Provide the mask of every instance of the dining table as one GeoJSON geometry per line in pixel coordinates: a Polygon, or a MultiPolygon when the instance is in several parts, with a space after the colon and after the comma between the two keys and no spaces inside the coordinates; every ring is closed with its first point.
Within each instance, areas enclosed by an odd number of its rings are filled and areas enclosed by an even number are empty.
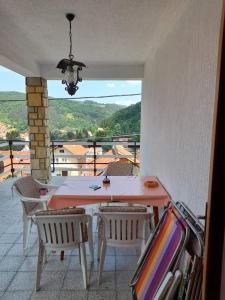
{"type": "Polygon", "coordinates": [[[81,206],[102,203],[111,203],[120,202],[132,204],[139,204],[153,207],[154,219],[156,225],[159,220],[159,208],[163,207],[168,205],[171,199],[170,195],[160,181],[157,176],[109,176],[110,183],[103,183],[104,176],[67,176],[63,184],[58,187],[52,196],[48,203],[48,209],[58,209],[75,206],[81,206]],[[148,186],[147,182],[157,183],[153,186],[148,186]]]}

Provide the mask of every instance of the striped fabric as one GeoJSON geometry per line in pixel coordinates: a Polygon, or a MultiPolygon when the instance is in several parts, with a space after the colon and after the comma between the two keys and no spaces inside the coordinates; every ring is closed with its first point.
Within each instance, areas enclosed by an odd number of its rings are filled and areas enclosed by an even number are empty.
{"type": "Polygon", "coordinates": [[[177,254],[184,239],[185,235],[185,226],[178,218],[171,209],[169,209],[165,218],[148,254],[146,256],[146,260],[142,266],[135,285],[134,288],[137,300],[149,300],[154,299],[154,296],[158,289],[163,279],[177,254]]]}

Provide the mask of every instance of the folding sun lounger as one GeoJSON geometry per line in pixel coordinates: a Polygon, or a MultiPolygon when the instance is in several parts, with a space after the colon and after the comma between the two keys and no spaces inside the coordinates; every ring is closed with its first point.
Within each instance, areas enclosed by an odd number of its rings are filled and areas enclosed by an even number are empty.
{"type": "Polygon", "coordinates": [[[198,258],[202,256],[202,237],[198,236],[197,240],[194,244],[196,249],[193,248],[190,242],[194,240],[198,234],[198,230],[202,232],[202,227],[196,231],[195,226],[197,222],[183,204],[179,203],[176,204],[172,203],[165,211],[151,239],[147,242],[145,250],[139,260],[137,270],[131,282],[132,295],[134,300],[171,299],[199,299],[187,295],[191,292],[194,293],[193,289],[187,281],[187,276],[181,273],[180,269],[184,272],[182,264],[186,263],[186,268],[189,273],[193,272],[192,277],[199,276],[198,272],[193,269],[200,265],[200,263],[198,258]],[[177,290],[179,285],[179,291],[177,291],[175,298],[168,295],[176,292],[175,286],[177,290]],[[195,251],[197,253],[194,264],[194,259],[195,251]],[[187,261],[190,257],[190,262],[187,263],[187,261]]]}

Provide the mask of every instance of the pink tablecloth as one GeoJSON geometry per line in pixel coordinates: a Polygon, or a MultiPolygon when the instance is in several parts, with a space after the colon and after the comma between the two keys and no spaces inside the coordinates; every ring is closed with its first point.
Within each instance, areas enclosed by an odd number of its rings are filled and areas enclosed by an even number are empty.
{"type": "Polygon", "coordinates": [[[156,177],[122,176],[110,176],[110,184],[104,185],[102,181],[104,177],[100,176],[76,176],[72,177],[67,177],[63,185],[58,188],[48,204],[48,207],[56,209],[60,208],[104,202],[123,202],[141,204],[150,205],[156,207],[162,207],[168,204],[170,200],[170,197],[168,193],[156,177]],[[148,180],[153,180],[158,182],[159,186],[155,188],[148,188],[144,186],[144,182],[148,180]],[[101,186],[101,188],[95,191],[89,188],[89,186],[94,184],[101,186]]]}

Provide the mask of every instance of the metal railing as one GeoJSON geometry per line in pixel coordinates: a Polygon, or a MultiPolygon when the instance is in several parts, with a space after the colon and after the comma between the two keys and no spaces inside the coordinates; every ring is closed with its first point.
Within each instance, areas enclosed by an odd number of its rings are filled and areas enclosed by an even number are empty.
{"type": "MultiPolygon", "coordinates": [[[[140,143],[136,141],[58,141],[54,140],[50,142],[51,164],[51,172],[55,175],[93,175],[95,176],[100,174],[106,167],[108,163],[113,160],[126,160],[133,164],[136,174],[139,167],[139,161],[138,157],[140,149],[140,143]],[[76,149],[69,148],[72,146],[83,146],[76,149]],[[78,150],[83,150],[81,155],[78,150]],[[117,149],[118,145],[120,149],[117,149]]],[[[22,176],[30,174],[30,158],[29,141],[15,140],[0,140],[0,181],[9,177],[22,176]]]]}

